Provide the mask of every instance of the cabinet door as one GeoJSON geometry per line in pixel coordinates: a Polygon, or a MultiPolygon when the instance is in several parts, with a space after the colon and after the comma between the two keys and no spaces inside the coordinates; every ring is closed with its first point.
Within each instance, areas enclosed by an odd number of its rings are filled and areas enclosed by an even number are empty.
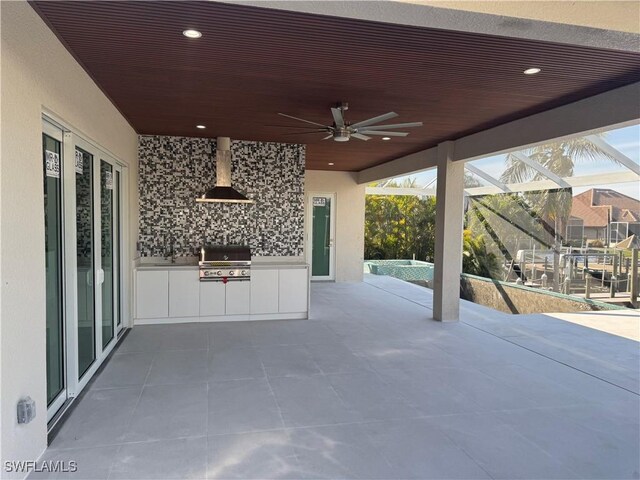
{"type": "Polygon", "coordinates": [[[168,317],[169,310],[168,305],[168,271],[143,270],[136,272],[136,318],[164,318],[168,317]]]}
{"type": "Polygon", "coordinates": [[[308,311],[308,269],[304,268],[290,268],[279,270],[279,313],[300,313],[308,311]]]}
{"type": "Polygon", "coordinates": [[[267,314],[278,313],[278,270],[263,270],[253,269],[251,272],[251,314],[267,314]]]}
{"type": "Polygon", "coordinates": [[[225,314],[225,285],[221,282],[200,282],[200,295],[199,302],[200,306],[199,311],[200,316],[220,316],[225,314]]]}
{"type": "Polygon", "coordinates": [[[199,316],[199,278],[197,270],[174,270],[169,272],[169,317],[190,317],[199,316]]]}
{"type": "Polygon", "coordinates": [[[243,314],[250,314],[251,283],[248,281],[233,281],[226,284],[226,315],[243,314]]]}

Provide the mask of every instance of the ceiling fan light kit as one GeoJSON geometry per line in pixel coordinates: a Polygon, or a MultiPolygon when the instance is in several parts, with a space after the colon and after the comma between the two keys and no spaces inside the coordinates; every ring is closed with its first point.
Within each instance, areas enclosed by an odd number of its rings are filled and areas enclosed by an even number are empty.
{"type": "Polygon", "coordinates": [[[333,133],[329,136],[324,138],[327,139],[333,137],[334,141],[341,142],[345,142],[350,140],[350,136],[351,134],[348,129],[349,128],[342,126],[344,127],[337,128],[334,133],[333,133]]]}
{"type": "Polygon", "coordinates": [[[278,115],[313,125],[315,127],[295,127],[298,128],[306,128],[310,131],[290,133],[289,135],[300,134],[319,134],[317,133],[329,134],[322,139],[325,140],[332,139],[337,142],[348,142],[352,137],[364,141],[370,140],[372,136],[382,136],[384,140],[389,140],[389,137],[404,137],[408,135],[408,132],[404,132],[392,131],[398,128],[411,128],[423,126],[423,122],[412,122],[397,124],[375,125],[398,116],[395,112],[390,112],[359,122],[352,124],[345,120],[345,113],[348,109],[348,103],[342,102],[331,108],[333,120],[332,125],[325,125],[286,114],[282,113],[278,113],[278,115]]]}

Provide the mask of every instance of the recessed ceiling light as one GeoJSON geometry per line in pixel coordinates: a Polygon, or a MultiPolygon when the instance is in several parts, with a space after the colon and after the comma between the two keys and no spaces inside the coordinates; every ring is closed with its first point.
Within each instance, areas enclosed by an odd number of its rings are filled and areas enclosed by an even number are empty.
{"type": "Polygon", "coordinates": [[[533,75],[538,73],[542,70],[541,69],[536,67],[525,69],[523,73],[527,75],[533,75]]]}
{"type": "Polygon", "coordinates": [[[335,164],[333,162],[329,162],[328,164],[329,166],[333,166],[335,164]]]}
{"type": "Polygon", "coordinates": [[[382,140],[387,141],[391,139],[390,137],[382,137],[382,140]]]}
{"type": "Polygon", "coordinates": [[[202,37],[202,33],[199,31],[192,29],[187,29],[182,32],[184,36],[188,37],[189,38],[198,38],[202,37]]]}
{"type": "Polygon", "coordinates": [[[200,129],[204,129],[207,127],[203,125],[197,125],[196,128],[200,129]]]}

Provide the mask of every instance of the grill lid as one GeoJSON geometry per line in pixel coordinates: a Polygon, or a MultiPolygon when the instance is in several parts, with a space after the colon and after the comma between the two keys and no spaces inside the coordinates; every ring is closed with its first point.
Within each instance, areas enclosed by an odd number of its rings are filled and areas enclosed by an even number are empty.
{"type": "Polygon", "coordinates": [[[221,262],[251,262],[251,254],[249,246],[239,245],[204,245],[201,249],[200,263],[221,262]]]}

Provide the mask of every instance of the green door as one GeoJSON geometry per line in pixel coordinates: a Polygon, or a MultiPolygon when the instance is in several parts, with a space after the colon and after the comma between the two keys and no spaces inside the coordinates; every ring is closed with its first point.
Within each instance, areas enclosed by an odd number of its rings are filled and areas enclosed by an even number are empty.
{"type": "Polygon", "coordinates": [[[311,248],[312,252],[311,273],[312,277],[330,279],[332,274],[331,262],[332,260],[332,233],[331,229],[332,219],[332,197],[327,195],[320,195],[316,196],[312,196],[312,244],[311,248]]]}

